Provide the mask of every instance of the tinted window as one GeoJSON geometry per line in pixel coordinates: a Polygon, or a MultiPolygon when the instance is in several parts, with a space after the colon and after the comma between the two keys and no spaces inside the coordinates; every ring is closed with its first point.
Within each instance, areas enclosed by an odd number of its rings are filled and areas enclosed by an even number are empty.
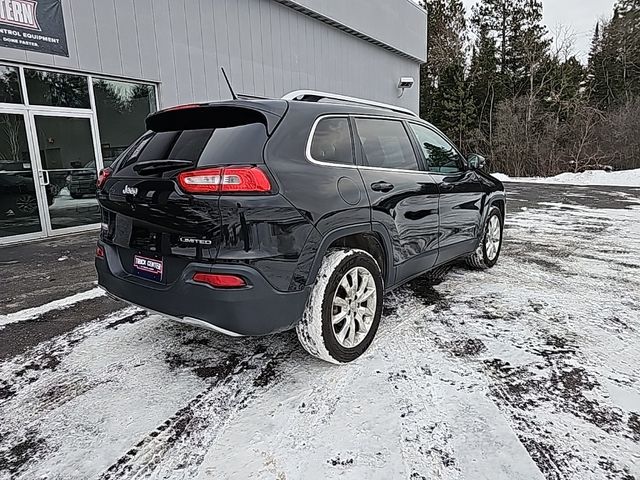
{"type": "Polygon", "coordinates": [[[31,70],[25,69],[25,73],[27,89],[30,104],[35,105],[41,105],[61,107],[82,108],[90,108],[89,92],[88,87],[88,78],[83,76],[43,71],[31,70]]]}
{"type": "Polygon", "coordinates": [[[267,140],[266,127],[260,123],[252,123],[244,125],[225,128],[221,127],[213,129],[178,130],[163,132],[148,132],[137,141],[119,159],[116,169],[121,170],[130,167],[136,163],[157,160],[187,160],[193,162],[194,166],[203,167],[216,165],[237,164],[256,164],[263,163],[263,149],[267,140]]]}
{"type": "Polygon", "coordinates": [[[444,173],[453,173],[462,171],[462,161],[461,157],[452,145],[440,135],[428,128],[414,124],[410,124],[424,153],[428,170],[433,172],[444,173]]]}
{"type": "Polygon", "coordinates": [[[311,156],[314,160],[333,163],[346,164],[353,164],[353,158],[352,145],[348,118],[332,118],[334,117],[321,120],[316,127],[312,141],[311,148],[311,156]]]}
{"type": "Polygon", "coordinates": [[[14,67],[4,66],[0,65],[0,103],[23,103],[19,78],[18,69],[14,67]]]}
{"type": "Polygon", "coordinates": [[[356,118],[356,124],[366,162],[369,166],[373,167],[408,170],[420,170],[408,135],[402,123],[398,121],[389,120],[356,118]]]}

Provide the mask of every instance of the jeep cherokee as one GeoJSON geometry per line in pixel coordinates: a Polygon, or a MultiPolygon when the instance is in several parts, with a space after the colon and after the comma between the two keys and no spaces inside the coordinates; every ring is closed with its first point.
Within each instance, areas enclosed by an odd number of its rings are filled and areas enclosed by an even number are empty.
{"type": "Polygon", "coordinates": [[[300,342],[310,354],[333,363],[348,363],[363,354],[372,342],[380,322],[384,293],[424,274],[436,275],[454,260],[465,258],[474,268],[493,268],[500,254],[505,211],[505,190],[498,180],[483,172],[484,159],[477,154],[465,159],[439,130],[406,110],[365,101],[341,102],[314,91],[280,100],[238,100],[188,105],[165,109],[147,117],[147,131],[109,167],[100,173],[97,186],[103,221],[95,257],[100,286],[115,297],[183,322],[235,336],[259,336],[295,328],[300,342]]]}

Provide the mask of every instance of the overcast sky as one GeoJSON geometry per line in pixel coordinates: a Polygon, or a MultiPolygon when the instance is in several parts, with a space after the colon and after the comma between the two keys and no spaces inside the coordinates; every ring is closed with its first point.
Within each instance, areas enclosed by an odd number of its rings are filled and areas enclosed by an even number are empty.
{"type": "MultiPolygon", "coordinates": [[[[587,58],[592,38],[596,20],[602,17],[611,17],[613,10],[613,6],[616,0],[542,0],[544,8],[544,19],[547,26],[552,33],[561,25],[568,27],[572,30],[575,35],[575,49],[580,58],[585,59],[587,58]]],[[[463,0],[469,14],[476,0],[463,0]]]]}
{"type": "MultiPolygon", "coordinates": [[[[557,29],[558,25],[569,26],[575,35],[576,49],[581,58],[585,59],[588,54],[593,36],[596,21],[601,18],[612,16],[613,10],[614,0],[543,0],[545,22],[547,26],[552,33],[557,29]]],[[[469,0],[464,0],[472,4],[469,0]]]]}

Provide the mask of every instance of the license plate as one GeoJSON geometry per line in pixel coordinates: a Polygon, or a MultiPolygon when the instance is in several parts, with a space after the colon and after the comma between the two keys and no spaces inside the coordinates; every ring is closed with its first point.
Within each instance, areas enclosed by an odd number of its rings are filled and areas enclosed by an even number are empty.
{"type": "Polygon", "coordinates": [[[161,260],[135,255],[134,258],[134,269],[139,276],[156,281],[161,281],[163,273],[163,261],[161,260]]]}

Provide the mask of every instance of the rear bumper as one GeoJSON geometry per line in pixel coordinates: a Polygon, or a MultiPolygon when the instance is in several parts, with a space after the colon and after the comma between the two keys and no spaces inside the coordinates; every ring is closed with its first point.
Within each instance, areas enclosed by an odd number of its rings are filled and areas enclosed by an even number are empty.
{"type": "Polygon", "coordinates": [[[116,248],[99,242],[105,251],[105,258],[96,258],[96,268],[98,275],[98,284],[112,296],[148,310],[162,314],[181,322],[208,328],[232,336],[262,336],[290,329],[298,322],[302,315],[309,293],[309,288],[296,292],[281,292],[273,288],[257,270],[241,265],[217,265],[194,263],[189,264],[178,279],[170,285],[163,285],[131,275],[123,269],[116,248]],[[218,289],[193,282],[192,277],[197,272],[213,272],[239,275],[246,279],[249,286],[241,289],[218,289]]]}

